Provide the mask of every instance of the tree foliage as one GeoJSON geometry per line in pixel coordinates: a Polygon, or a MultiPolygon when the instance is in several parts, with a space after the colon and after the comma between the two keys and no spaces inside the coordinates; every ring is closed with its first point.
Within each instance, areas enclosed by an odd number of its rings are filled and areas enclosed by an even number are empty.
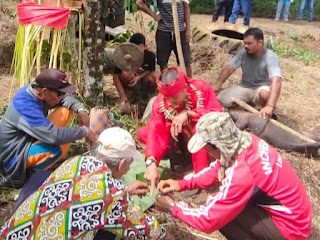
{"type": "MultiPolygon", "coordinates": [[[[257,17],[274,18],[275,16],[278,0],[252,0],[252,17],[257,17]]],[[[208,14],[212,14],[214,10],[214,0],[192,0],[190,4],[191,12],[193,13],[208,14]]],[[[296,19],[297,17],[301,1],[299,0],[295,0],[290,7],[290,12],[289,19],[296,19]]],[[[314,20],[320,20],[320,0],[314,0],[313,16],[314,20]]],[[[307,5],[304,12],[304,19],[307,19],[307,10],[308,12],[307,5]]]]}

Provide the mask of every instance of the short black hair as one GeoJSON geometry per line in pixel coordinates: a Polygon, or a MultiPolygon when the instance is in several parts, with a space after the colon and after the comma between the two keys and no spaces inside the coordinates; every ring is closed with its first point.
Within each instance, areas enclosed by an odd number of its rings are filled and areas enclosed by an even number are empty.
{"type": "Polygon", "coordinates": [[[143,44],[145,45],[145,36],[143,34],[139,33],[136,33],[132,35],[129,41],[130,42],[136,44],[136,45],[143,44]]]}
{"type": "Polygon", "coordinates": [[[160,81],[165,84],[167,84],[172,81],[176,79],[176,77],[178,74],[178,72],[174,69],[169,69],[165,71],[166,72],[161,73],[160,81]]]}
{"type": "Polygon", "coordinates": [[[255,40],[264,40],[264,38],[262,30],[259,28],[249,28],[244,34],[244,38],[249,36],[249,35],[253,36],[255,40]]]}

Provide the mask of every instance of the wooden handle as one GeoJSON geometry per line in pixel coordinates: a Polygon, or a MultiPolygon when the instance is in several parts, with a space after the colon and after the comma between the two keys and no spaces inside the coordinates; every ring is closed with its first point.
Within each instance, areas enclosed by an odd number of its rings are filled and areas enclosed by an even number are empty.
{"type": "Polygon", "coordinates": [[[186,74],[186,69],[183,55],[182,51],[181,42],[180,32],[178,19],[178,15],[176,3],[176,0],[172,0],[172,10],[174,26],[175,37],[176,39],[176,44],[178,56],[180,63],[180,67],[186,74]]]}
{"type": "MultiPolygon", "coordinates": [[[[315,143],[315,141],[309,138],[294,130],[279,122],[271,118],[269,118],[269,121],[278,127],[297,137],[302,140],[311,143],[315,143]]],[[[259,111],[254,108],[241,100],[240,99],[232,98],[233,102],[237,103],[237,104],[245,109],[250,112],[255,113],[259,113],[259,111]]]]}

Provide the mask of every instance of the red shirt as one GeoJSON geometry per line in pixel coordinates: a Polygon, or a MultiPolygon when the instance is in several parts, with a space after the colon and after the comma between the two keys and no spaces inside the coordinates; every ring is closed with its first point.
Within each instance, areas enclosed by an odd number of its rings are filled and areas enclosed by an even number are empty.
{"type": "MultiPolygon", "coordinates": [[[[275,224],[285,238],[291,240],[305,239],[310,235],[311,229],[311,221],[312,209],[310,201],[305,190],[304,186],[288,162],[284,159],[268,144],[263,140],[252,134],[252,144],[238,156],[233,166],[226,170],[226,175],[218,192],[208,197],[206,204],[196,209],[189,208],[185,203],[179,203],[174,205],[172,213],[173,217],[178,218],[189,225],[201,231],[209,233],[219,229],[227,224],[237,216],[242,211],[249,200],[259,194],[264,197],[258,199],[256,204],[267,211],[275,224]]],[[[204,169],[195,175],[191,174],[179,181],[181,190],[200,188],[206,188],[218,182],[218,171],[220,167],[220,163],[218,159],[208,167],[204,169]]]]}
{"type": "MultiPolygon", "coordinates": [[[[166,113],[173,109],[169,102],[165,99],[161,93],[159,93],[152,106],[152,114],[147,127],[148,130],[146,139],[142,139],[142,134],[139,136],[141,141],[146,144],[145,153],[145,157],[153,156],[159,162],[168,147],[169,149],[171,138],[170,129],[172,121],[169,117],[166,117],[166,113]]],[[[203,115],[212,111],[223,112],[223,110],[213,90],[209,84],[203,80],[198,80],[190,79],[190,83],[188,84],[189,104],[188,103],[189,110],[196,112],[198,116],[190,121],[191,122],[182,129],[189,139],[195,130],[195,126],[199,118],[203,115]]],[[[179,106],[176,110],[177,113],[184,111],[186,107],[179,106]]]]}

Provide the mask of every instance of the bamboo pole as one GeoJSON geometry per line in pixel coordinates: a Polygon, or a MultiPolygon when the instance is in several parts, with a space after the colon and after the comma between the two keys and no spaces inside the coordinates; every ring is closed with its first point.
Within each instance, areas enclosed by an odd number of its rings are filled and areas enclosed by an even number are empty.
{"type": "MultiPolygon", "coordinates": [[[[269,118],[269,121],[278,127],[297,137],[302,140],[311,143],[315,143],[315,141],[305,136],[300,133],[273,119],[269,118]]],[[[254,108],[241,100],[240,99],[232,98],[233,102],[237,103],[238,105],[242,107],[248,111],[252,113],[259,113],[259,111],[254,108]]]]}
{"type": "Polygon", "coordinates": [[[180,67],[186,74],[186,69],[183,55],[182,51],[181,42],[180,32],[178,18],[178,14],[177,9],[176,0],[172,0],[172,11],[174,26],[175,37],[176,41],[176,45],[178,56],[180,63],[180,67]]]}

